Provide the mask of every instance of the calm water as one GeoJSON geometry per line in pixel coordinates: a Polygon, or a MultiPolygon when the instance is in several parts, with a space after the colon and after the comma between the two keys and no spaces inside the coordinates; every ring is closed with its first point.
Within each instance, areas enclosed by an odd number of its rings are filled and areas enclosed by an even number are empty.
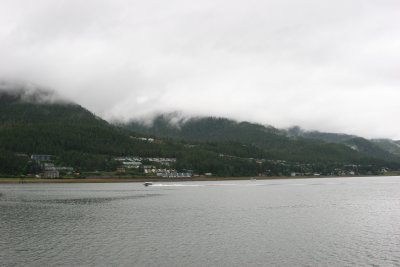
{"type": "Polygon", "coordinates": [[[76,184],[0,185],[0,266],[231,266],[350,266],[400,266],[400,177],[371,177],[367,178],[313,179],[295,180],[164,183],[148,187],[136,183],[116,184],[76,184]]]}

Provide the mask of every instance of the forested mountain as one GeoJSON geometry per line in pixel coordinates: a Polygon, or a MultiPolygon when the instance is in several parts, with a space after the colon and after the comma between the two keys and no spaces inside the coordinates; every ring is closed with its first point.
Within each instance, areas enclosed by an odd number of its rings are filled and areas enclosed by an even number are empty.
{"type": "Polygon", "coordinates": [[[371,140],[373,142],[378,146],[383,149],[395,155],[400,156],[400,141],[398,141],[387,139],[375,139],[371,140]]]}
{"type": "Polygon", "coordinates": [[[292,136],[288,137],[286,131],[247,122],[239,122],[222,118],[194,118],[186,120],[175,120],[172,124],[170,115],[158,116],[150,127],[136,122],[112,125],[79,105],[63,100],[49,90],[20,88],[4,89],[0,83],[0,174],[17,174],[36,173],[38,166],[28,157],[33,154],[49,154],[54,156],[54,163],[63,166],[72,166],[75,170],[88,171],[115,171],[119,163],[113,159],[119,156],[159,157],[169,157],[176,158],[176,163],[170,167],[178,170],[189,169],[197,173],[212,173],[219,176],[288,175],[293,172],[306,173],[319,172],[325,174],[339,173],[349,166],[356,166],[357,173],[378,172],[383,166],[395,169],[400,167],[397,157],[388,156],[385,151],[376,145],[379,150],[368,150],[369,143],[355,138],[349,139],[342,143],[329,143],[325,141],[292,136]],[[142,141],[149,137],[156,138],[156,142],[142,141]],[[354,143],[358,147],[350,147],[354,143]]]}
{"type": "Polygon", "coordinates": [[[168,155],[175,154],[176,149],[173,144],[165,143],[162,146],[143,142],[134,138],[132,133],[112,125],[101,119],[82,107],[76,104],[58,100],[49,102],[46,97],[51,93],[43,90],[35,90],[33,94],[28,94],[25,88],[9,91],[0,89],[0,149],[1,153],[0,166],[8,170],[13,168],[10,159],[14,158],[13,162],[19,162],[24,158],[16,158],[14,153],[23,154],[48,154],[57,155],[57,159],[63,164],[81,169],[115,169],[110,157],[140,153],[151,156],[156,155],[168,155]]]}
{"type": "Polygon", "coordinates": [[[350,139],[344,142],[346,144],[350,147],[355,150],[366,154],[374,158],[388,160],[399,160],[399,156],[392,153],[382,148],[378,145],[371,141],[364,138],[358,137],[350,139]]]}
{"type": "Polygon", "coordinates": [[[139,122],[133,121],[122,126],[135,132],[139,132],[171,139],[201,142],[215,142],[232,141],[256,147],[264,151],[265,158],[278,159],[302,162],[364,162],[369,161],[373,158],[381,160],[398,161],[399,159],[366,140],[361,140],[349,135],[321,134],[321,138],[311,135],[313,137],[292,134],[288,136],[286,131],[247,122],[238,122],[224,118],[207,117],[201,118],[194,118],[180,121],[175,119],[171,114],[157,116],[151,125],[143,124],[139,122]],[[326,141],[331,139],[335,142],[326,141]]]}
{"type": "Polygon", "coordinates": [[[356,136],[352,135],[336,133],[327,133],[315,131],[307,131],[303,130],[299,127],[293,127],[286,130],[288,136],[294,138],[303,138],[307,139],[320,140],[330,143],[343,144],[348,146],[354,150],[361,152],[373,158],[389,160],[399,160],[400,152],[400,146],[399,142],[387,139],[376,139],[370,140],[356,136]]]}
{"type": "Polygon", "coordinates": [[[190,169],[198,173],[212,172],[217,175],[229,176],[248,175],[254,175],[262,171],[263,166],[247,159],[251,157],[265,157],[265,151],[252,146],[246,146],[237,142],[201,143],[191,143],[168,140],[156,140],[159,142],[148,142],[142,140],[145,134],[138,134],[110,124],[96,116],[79,105],[58,99],[46,90],[39,90],[29,91],[25,88],[14,88],[10,90],[2,90],[0,85],[0,174],[23,174],[35,172],[38,167],[28,157],[33,154],[53,154],[56,165],[71,166],[76,170],[91,171],[100,170],[114,171],[119,163],[112,159],[117,156],[164,157],[172,157],[177,159],[175,166],[170,166],[177,169],[190,169]],[[227,155],[222,158],[221,154],[227,155]]]}
{"type": "Polygon", "coordinates": [[[71,150],[84,151],[90,153],[123,153],[127,150],[131,149],[129,135],[117,128],[109,124],[78,105],[72,103],[54,102],[56,103],[33,101],[25,101],[20,93],[11,95],[3,91],[0,95],[0,144],[1,148],[6,150],[30,153],[58,153],[67,150],[71,150]]]}
{"type": "Polygon", "coordinates": [[[320,140],[331,143],[342,143],[356,137],[356,136],[352,135],[336,133],[328,133],[316,131],[306,131],[297,126],[295,126],[286,130],[287,135],[290,137],[300,137],[308,139],[313,139],[320,140]]]}
{"type": "Polygon", "coordinates": [[[245,142],[259,140],[265,140],[265,137],[272,140],[282,140],[287,138],[278,130],[272,127],[266,127],[262,125],[245,122],[238,122],[224,118],[208,117],[185,119],[176,118],[174,113],[157,116],[150,126],[133,121],[123,126],[133,131],[145,133],[168,138],[176,138],[194,141],[210,142],[215,141],[243,141],[245,142]]]}

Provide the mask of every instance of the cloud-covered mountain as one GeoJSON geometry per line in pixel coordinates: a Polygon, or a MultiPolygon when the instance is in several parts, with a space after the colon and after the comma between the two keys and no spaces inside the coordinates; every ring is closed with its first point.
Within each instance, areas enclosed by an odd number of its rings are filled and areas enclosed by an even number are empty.
{"type": "Polygon", "coordinates": [[[369,138],[400,138],[400,125],[393,122],[399,117],[400,82],[398,75],[400,56],[399,50],[400,30],[399,1],[354,0],[350,1],[312,1],[284,0],[278,1],[242,0],[234,1],[218,0],[188,1],[184,0],[107,1],[2,0],[0,4],[0,79],[21,79],[48,86],[104,118],[130,119],[157,113],[168,113],[179,109],[190,115],[228,117],[236,120],[267,123],[279,128],[285,128],[295,125],[324,132],[342,132],[369,138]]]}
{"type": "Polygon", "coordinates": [[[273,175],[288,175],[292,172],[307,169],[309,173],[318,172],[328,175],[347,166],[358,166],[357,171],[361,173],[378,173],[383,166],[395,169],[400,167],[399,157],[389,153],[367,140],[359,138],[353,138],[342,142],[330,143],[325,141],[300,137],[287,136],[287,132],[270,126],[214,117],[198,117],[194,118],[179,116],[172,114],[158,116],[153,122],[145,124],[137,122],[113,125],[95,115],[78,104],[64,101],[55,101],[52,93],[42,89],[37,90],[21,87],[14,90],[0,90],[0,173],[22,174],[33,170],[30,159],[19,155],[44,154],[51,154],[59,164],[70,166],[83,171],[114,171],[118,165],[112,158],[118,156],[167,157],[173,157],[177,159],[174,167],[178,169],[190,169],[200,173],[212,172],[220,176],[233,176],[266,174],[273,175]],[[141,139],[151,136],[158,142],[146,142],[141,139]]]}
{"type": "Polygon", "coordinates": [[[302,161],[312,161],[345,160],[353,160],[363,155],[370,158],[381,159],[392,161],[396,161],[400,160],[398,156],[380,147],[370,140],[347,134],[321,133],[316,131],[308,132],[296,127],[285,130],[280,130],[270,126],[246,122],[240,122],[225,118],[211,117],[182,118],[178,113],[172,113],[157,116],[151,124],[138,121],[132,121],[129,123],[120,125],[135,132],[150,134],[159,137],[190,141],[207,142],[235,141],[261,148],[272,158],[279,159],[302,161]]]}

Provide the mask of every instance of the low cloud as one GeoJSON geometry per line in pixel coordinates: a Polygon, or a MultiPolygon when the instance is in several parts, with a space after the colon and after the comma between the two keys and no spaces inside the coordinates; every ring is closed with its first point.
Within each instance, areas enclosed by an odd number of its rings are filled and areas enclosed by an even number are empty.
{"type": "Polygon", "coordinates": [[[18,0],[4,0],[0,5],[0,79],[20,79],[53,88],[60,93],[108,119],[128,120],[166,112],[180,111],[191,116],[202,115],[224,116],[241,120],[247,120],[282,127],[297,125],[307,129],[355,134],[367,137],[387,137],[400,139],[400,126],[396,123],[400,110],[397,102],[400,97],[398,72],[400,68],[400,32],[399,1],[382,1],[362,0],[339,1],[317,0],[297,1],[293,0],[273,1],[230,1],[222,0],[190,1],[176,0],[167,2],[158,0],[140,1],[71,0],[67,1],[39,0],[34,2],[18,0]]]}
{"type": "Polygon", "coordinates": [[[23,82],[12,81],[0,81],[0,98],[6,97],[8,101],[12,101],[25,103],[46,104],[52,104],[57,103],[69,104],[73,103],[65,98],[64,98],[55,91],[49,88],[44,88],[37,85],[23,82]]]}

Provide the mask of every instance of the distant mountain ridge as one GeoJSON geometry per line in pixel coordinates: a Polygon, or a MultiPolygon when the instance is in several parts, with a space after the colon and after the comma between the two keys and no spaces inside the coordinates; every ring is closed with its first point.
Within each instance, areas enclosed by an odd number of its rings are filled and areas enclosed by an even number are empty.
{"type": "MultiPolygon", "coordinates": [[[[54,97],[52,92],[40,89],[36,90],[19,85],[12,89],[9,84],[7,88],[0,87],[0,154],[9,156],[0,158],[0,172],[2,167],[8,170],[11,164],[9,159],[16,153],[21,154],[47,154],[58,155],[58,160],[64,164],[73,166],[79,169],[107,169],[110,162],[110,157],[114,155],[121,155],[132,154],[137,151],[146,150],[151,154],[155,149],[151,144],[144,144],[131,138],[132,133],[110,124],[79,105],[54,97]]],[[[14,157],[16,163],[21,160],[14,157]]]]}
{"type": "Polygon", "coordinates": [[[381,148],[397,156],[400,156],[400,141],[393,140],[387,139],[372,139],[371,141],[381,148]]]}
{"type": "MultiPolygon", "coordinates": [[[[116,157],[138,156],[143,157],[169,157],[177,159],[176,164],[170,167],[179,170],[189,169],[199,173],[212,173],[219,176],[245,176],[256,175],[266,168],[263,164],[259,164],[249,158],[258,157],[262,158],[266,156],[265,151],[249,145],[245,146],[237,142],[201,143],[193,144],[165,139],[160,139],[155,142],[147,142],[147,135],[142,133],[138,134],[108,123],[77,104],[66,101],[48,101],[41,97],[51,95],[51,92],[43,91],[25,91],[25,88],[5,89],[0,87],[0,175],[7,174],[19,175],[31,173],[37,173],[39,166],[29,159],[30,154],[51,154],[55,164],[63,166],[70,166],[79,171],[113,171],[117,176],[116,169],[121,163],[112,159],[116,157]],[[33,98],[25,97],[34,94],[33,98]]],[[[272,173],[280,173],[278,169],[272,173]]]]}
{"type": "Polygon", "coordinates": [[[320,140],[324,141],[328,143],[332,143],[343,144],[355,150],[366,154],[372,157],[390,160],[397,160],[400,155],[400,145],[395,141],[387,139],[374,139],[370,140],[360,137],[353,135],[344,134],[336,133],[327,133],[316,131],[306,131],[301,129],[300,127],[296,126],[286,130],[288,136],[293,138],[297,138],[299,137],[309,139],[320,140]]]}
{"type": "Polygon", "coordinates": [[[322,140],[326,142],[333,143],[341,143],[357,137],[358,136],[345,134],[337,133],[330,133],[315,131],[307,131],[302,129],[298,126],[294,126],[286,130],[286,134],[290,137],[295,137],[293,138],[300,137],[310,139],[322,140]]]}
{"type": "Polygon", "coordinates": [[[168,157],[176,158],[176,164],[171,167],[182,170],[192,170],[198,173],[213,173],[219,176],[252,176],[260,174],[269,175],[289,175],[293,172],[310,173],[318,172],[327,174],[340,173],[350,166],[358,166],[355,171],[362,173],[379,173],[382,168],[387,167],[394,169],[400,168],[400,161],[398,156],[382,148],[389,143],[381,141],[374,143],[365,139],[345,135],[338,138],[331,134],[325,135],[325,140],[316,138],[316,133],[311,139],[269,126],[247,122],[239,122],[225,118],[205,117],[179,119],[172,114],[160,115],[149,125],[136,122],[111,124],[81,106],[61,98],[48,90],[18,87],[13,90],[10,86],[3,88],[0,82],[0,174],[7,173],[17,174],[30,172],[31,168],[28,156],[32,154],[54,154],[55,163],[86,171],[96,171],[100,170],[115,171],[118,164],[113,158],[119,156],[168,157]],[[155,137],[158,142],[144,142],[142,137],[155,137]],[[327,137],[333,138],[335,142],[328,142],[327,137]]]}
{"type": "Polygon", "coordinates": [[[398,156],[385,150],[368,140],[351,135],[313,132],[306,132],[297,127],[286,130],[281,130],[268,126],[246,122],[239,122],[225,118],[207,117],[187,119],[183,120],[178,123],[172,114],[164,114],[156,117],[151,125],[148,125],[133,121],[120,125],[135,132],[144,133],[164,138],[170,138],[180,140],[203,142],[210,142],[233,141],[251,145],[263,149],[271,158],[300,161],[304,159],[312,161],[330,161],[339,159],[344,160],[350,160],[359,159],[363,157],[373,158],[381,160],[399,161],[398,156]]]}

